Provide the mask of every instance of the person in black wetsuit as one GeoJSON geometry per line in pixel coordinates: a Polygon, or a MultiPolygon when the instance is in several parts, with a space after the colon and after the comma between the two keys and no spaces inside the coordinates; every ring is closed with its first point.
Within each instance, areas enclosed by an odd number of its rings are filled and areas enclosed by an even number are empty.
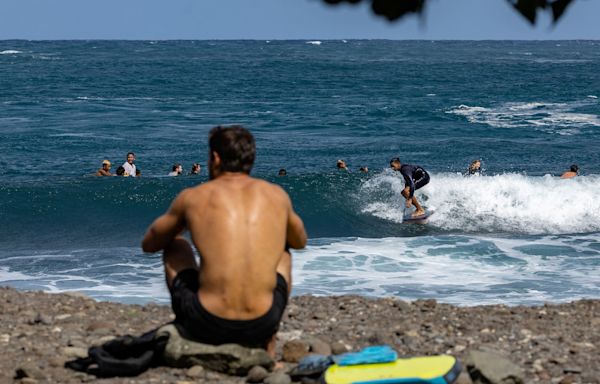
{"type": "Polygon", "coordinates": [[[400,160],[397,156],[390,161],[390,167],[395,171],[400,171],[405,181],[405,187],[401,193],[406,200],[406,207],[409,208],[414,205],[416,209],[412,216],[413,217],[418,217],[426,213],[414,195],[414,192],[429,183],[430,177],[428,173],[421,167],[417,165],[401,164],[400,160]]]}

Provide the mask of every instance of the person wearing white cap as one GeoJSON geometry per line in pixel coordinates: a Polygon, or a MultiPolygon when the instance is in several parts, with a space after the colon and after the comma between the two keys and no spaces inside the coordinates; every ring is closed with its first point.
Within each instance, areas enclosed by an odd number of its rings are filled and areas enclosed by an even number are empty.
{"type": "Polygon", "coordinates": [[[95,175],[98,176],[113,176],[113,175],[110,171],[111,166],[111,162],[108,160],[103,160],[102,165],[102,167],[97,171],[95,175]]]}

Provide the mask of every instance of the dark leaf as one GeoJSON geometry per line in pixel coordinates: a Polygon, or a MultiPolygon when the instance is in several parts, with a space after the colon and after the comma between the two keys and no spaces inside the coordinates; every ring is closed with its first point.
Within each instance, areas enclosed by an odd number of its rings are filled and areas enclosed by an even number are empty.
{"type": "Polygon", "coordinates": [[[396,20],[409,13],[421,13],[425,4],[425,0],[373,0],[372,5],[372,9],[375,14],[385,16],[388,20],[392,21],[396,20]]]}
{"type": "Polygon", "coordinates": [[[535,24],[538,6],[540,8],[545,8],[546,4],[546,0],[515,0],[508,0],[518,12],[520,12],[531,24],[535,24]]]}
{"type": "Polygon", "coordinates": [[[556,0],[551,4],[553,16],[553,20],[555,24],[560,18],[563,14],[568,6],[572,3],[572,0],[556,0]]]}

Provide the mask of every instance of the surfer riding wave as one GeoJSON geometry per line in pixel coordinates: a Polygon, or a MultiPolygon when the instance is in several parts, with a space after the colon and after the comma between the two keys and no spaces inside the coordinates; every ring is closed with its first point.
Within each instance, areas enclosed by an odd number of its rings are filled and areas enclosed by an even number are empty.
{"type": "Polygon", "coordinates": [[[430,180],[430,176],[421,166],[408,164],[401,164],[400,158],[396,157],[390,161],[390,167],[395,171],[400,171],[405,181],[405,187],[401,193],[406,200],[406,208],[411,208],[412,204],[417,209],[412,213],[411,217],[414,218],[424,215],[425,211],[420,204],[414,195],[415,191],[428,184],[430,180]]]}

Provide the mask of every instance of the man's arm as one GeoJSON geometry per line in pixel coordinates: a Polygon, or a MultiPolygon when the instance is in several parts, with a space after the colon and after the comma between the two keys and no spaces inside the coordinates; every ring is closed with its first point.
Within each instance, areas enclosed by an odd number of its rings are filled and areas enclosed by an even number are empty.
{"type": "Polygon", "coordinates": [[[407,175],[406,170],[402,169],[401,173],[405,181],[405,187],[409,187],[409,195],[407,199],[412,198],[414,194],[414,182],[412,178],[412,174],[408,174],[407,175]]]}
{"type": "Polygon", "coordinates": [[[146,233],[142,242],[142,248],[144,252],[157,252],[167,247],[175,238],[175,237],[185,229],[185,216],[184,201],[187,193],[184,189],[176,198],[167,212],[155,220],[146,233]]]}
{"type": "Polygon", "coordinates": [[[301,249],[306,246],[307,238],[303,222],[299,216],[294,212],[289,196],[286,195],[287,199],[288,207],[288,218],[286,240],[286,247],[290,247],[296,249],[301,249]]]}

